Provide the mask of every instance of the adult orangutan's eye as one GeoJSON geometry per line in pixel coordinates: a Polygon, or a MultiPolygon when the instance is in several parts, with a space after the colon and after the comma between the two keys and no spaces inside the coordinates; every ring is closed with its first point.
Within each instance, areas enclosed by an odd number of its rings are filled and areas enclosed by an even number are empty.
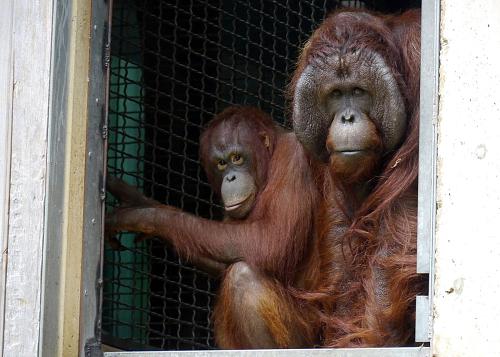
{"type": "Polygon", "coordinates": [[[336,89],[332,91],[331,94],[332,97],[338,98],[342,96],[342,92],[340,90],[336,89]]]}
{"type": "Polygon", "coordinates": [[[357,87],[353,89],[353,95],[358,96],[360,96],[364,94],[365,92],[364,90],[358,87],[357,87]]]}

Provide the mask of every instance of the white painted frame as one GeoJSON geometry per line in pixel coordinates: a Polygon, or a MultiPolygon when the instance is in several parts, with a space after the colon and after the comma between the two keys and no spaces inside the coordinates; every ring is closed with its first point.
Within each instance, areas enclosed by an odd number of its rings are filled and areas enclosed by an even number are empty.
{"type": "MultiPolygon", "coordinates": [[[[70,71],[68,58],[74,58],[77,51],[69,46],[82,38],[88,40],[91,27],[85,28],[85,15],[71,16],[72,4],[78,1],[83,9],[87,0],[5,0],[0,13],[0,143],[0,245],[2,250],[0,284],[0,356],[60,356],[78,344],[79,315],[78,296],[79,279],[66,278],[66,266],[60,262],[66,258],[68,241],[83,242],[78,235],[78,223],[84,219],[69,208],[76,200],[79,194],[73,190],[70,203],[62,199],[72,186],[83,190],[83,184],[74,183],[83,176],[85,156],[80,147],[85,135],[78,140],[68,140],[67,122],[68,92],[76,93],[86,106],[85,93],[87,73],[81,74],[87,67],[79,65],[80,70],[70,71]],[[66,157],[67,145],[71,152],[79,152],[76,169],[69,170],[75,165],[66,157]],[[64,294],[68,280],[76,287],[71,294],[64,294]],[[80,26],[72,26],[71,34],[69,24],[80,20],[80,26]],[[78,76],[76,85],[67,79],[78,76]],[[66,322],[76,318],[76,322],[66,322]]],[[[86,112],[78,109],[78,100],[73,100],[71,108],[84,116],[86,112]]],[[[76,256],[71,263],[76,271],[80,270],[80,259],[76,256]]],[[[85,124],[84,117],[73,116],[73,122],[85,124]]],[[[80,59],[85,65],[85,56],[81,54],[80,59]]],[[[70,251],[78,253],[73,244],[70,251]]],[[[85,41],[81,41],[80,48],[85,47],[85,41]]]]}
{"type": "Polygon", "coordinates": [[[419,143],[418,207],[417,254],[417,273],[428,274],[429,280],[429,296],[417,296],[416,305],[416,319],[415,342],[431,342],[432,316],[431,310],[434,281],[434,251],[436,204],[436,169],[437,135],[436,127],[439,96],[438,91],[439,68],[440,6],[439,0],[422,0],[421,41],[420,110],[419,143]]]}
{"type": "Polygon", "coordinates": [[[200,351],[169,351],[147,352],[105,352],[104,357],[205,357],[301,357],[305,356],[316,357],[430,357],[430,347],[414,347],[412,348],[351,348],[329,349],[324,348],[320,349],[283,349],[261,350],[222,350],[200,351]]]}
{"type": "MultiPolygon", "coordinates": [[[[96,309],[96,299],[89,300],[90,289],[97,290],[95,279],[83,286],[84,267],[96,271],[98,264],[89,259],[83,263],[83,245],[98,241],[99,234],[91,235],[87,242],[83,237],[84,226],[93,226],[96,221],[85,212],[84,197],[87,180],[92,185],[103,185],[97,178],[102,172],[86,165],[92,164],[91,156],[102,165],[103,160],[87,151],[87,139],[92,140],[101,136],[101,122],[92,119],[92,131],[87,131],[88,108],[90,37],[102,35],[104,25],[94,26],[91,34],[90,16],[92,4],[105,4],[106,0],[4,0],[0,14],[0,131],[0,246],[3,253],[0,259],[0,356],[69,356],[84,355],[87,343],[98,327],[97,314],[88,311],[96,309]]],[[[101,202],[100,193],[88,199],[101,202]]]]}
{"type": "MultiPolygon", "coordinates": [[[[6,0],[3,6],[3,10],[0,13],[0,48],[3,48],[0,52],[0,250],[0,332],[3,332],[4,320],[5,283],[7,267],[7,256],[6,252],[8,240],[8,227],[9,197],[10,169],[11,141],[12,107],[13,70],[12,65],[12,28],[13,8],[14,0],[6,0]]],[[[3,333],[0,333],[0,356],[2,351],[3,341],[3,333]]]]}
{"type": "Polygon", "coordinates": [[[1,144],[0,165],[3,170],[0,177],[0,221],[2,225],[1,240],[3,250],[1,295],[3,299],[0,316],[3,324],[1,352],[6,356],[38,356],[41,333],[40,324],[43,256],[44,258],[47,161],[52,43],[53,0],[4,0],[0,14],[0,72],[0,111],[1,119],[0,132],[1,144]]]}

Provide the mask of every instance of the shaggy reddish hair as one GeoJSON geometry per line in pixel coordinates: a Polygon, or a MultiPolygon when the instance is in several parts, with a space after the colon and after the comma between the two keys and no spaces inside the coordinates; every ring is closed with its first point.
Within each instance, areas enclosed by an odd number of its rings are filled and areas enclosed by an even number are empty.
{"type": "Polygon", "coordinates": [[[345,51],[353,49],[368,49],[382,56],[395,77],[406,104],[408,123],[405,138],[399,148],[385,157],[378,174],[371,179],[373,189],[361,202],[351,195],[349,188],[337,182],[327,169],[319,183],[322,188],[324,199],[317,218],[319,265],[315,287],[312,292],[301,292],[298,296],[316,303],[320,306],[324,328],[324,345],[331,347],[360,346],[400,346],[410,343],[414,329],[414,305],[416,295],[424,291],[425,285],[416,272],[417,186],[418,164],[419,81],[420,71],[420,11],[410,11],[398,16],[382,16],[361,11],[343,10],[330,15],[310,38],[302,53],[290,87],[290,95],[294,95],[296,84],[306,66],[322,59],[335,48],[345,51]]]}

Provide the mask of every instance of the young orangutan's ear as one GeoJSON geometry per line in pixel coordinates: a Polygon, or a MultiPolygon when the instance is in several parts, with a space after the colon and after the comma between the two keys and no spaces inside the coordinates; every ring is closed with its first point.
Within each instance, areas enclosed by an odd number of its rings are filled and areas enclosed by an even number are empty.
{"type": "Polygon", "coordinates": [[[272,152],[271,141],[270,137],[267,132],[263,131],[259,133],[259,134],[265,146],[269,151],[270,152],[272,152]]]}

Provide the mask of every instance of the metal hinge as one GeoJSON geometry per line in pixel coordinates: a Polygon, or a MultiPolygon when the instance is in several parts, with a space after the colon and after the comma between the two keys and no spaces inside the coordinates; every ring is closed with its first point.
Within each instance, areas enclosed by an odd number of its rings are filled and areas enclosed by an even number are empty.
{"type": "Polygon", "coordinates": [[[105,123],[102,127],[102,131],[101,132],[103,140],[106,140],[108,136],[108,127],[105,123]]]}
{"type": "Polygon", "coordinates": [[[106,71],[109,68],[111,55],[111,44],[109,38],[109,32],[110,30],[109,25],[107,22],[104,24],[103,39],[103,66],[106,71]]]}
{"type": "Polygon", "coordinates": [[[99,187],[100,193],[99,191],[101,201],[105,201],[106,197],[106,193],[105,180],[104,175],[101,173],[99,176],[99,187]]]}
{"type": "Polygon", "coordinates": [[[111,48],[110,43],[106,43],[104,46],[104,51],[103,64],[105,69],[107,69],[109,68],[111,53],[111,48]]]}
{"type": "Polygon", "coordinates": [[[85,357],[103,357],[104,355],[101,346],[101,342],[99,341],[95,338],[88,339],[85,345],[85,357]]]}

